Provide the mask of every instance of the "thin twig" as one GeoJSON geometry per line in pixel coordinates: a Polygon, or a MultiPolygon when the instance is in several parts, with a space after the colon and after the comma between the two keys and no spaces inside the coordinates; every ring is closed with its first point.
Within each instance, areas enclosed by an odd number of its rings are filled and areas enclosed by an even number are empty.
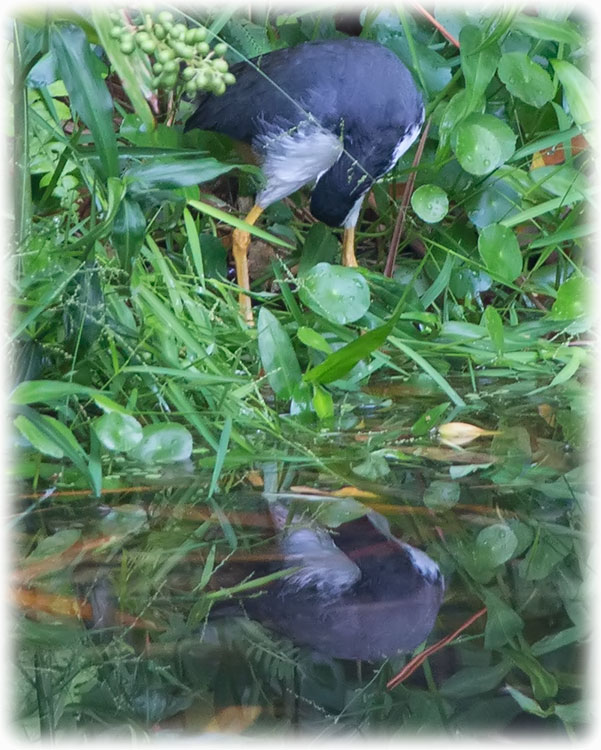
{"type": "Polygon", "coordinates": [[[388,253],[384,274],[387,278],[392,278],[400,241],[404,227],[410,198],[415,181],[417,169],[422,156],[431,123],[431,117],[427,122],[422,133],[412,165],[412,172],[407,181],[405,187],[402,197],[401,204],[394,229],[388,253]]]}
{"type": "Polygon", "coordinates": [[[459,49],[460,45],[457,39],[456,39],[422,6],[418,3],[414,1],[414,5],[419,12],[450,42],[459,49]]]}
{"type": "Polygon", "coordinates": [[[387,689],[389,690],[397,686],[410,676],[430,655],[446,646],[475,621],[487,612],[486,606],[472,616],[450,635],[437,642],[437,643],[425,650],[409,661],[401,671],[387,683],[387,689]]]}

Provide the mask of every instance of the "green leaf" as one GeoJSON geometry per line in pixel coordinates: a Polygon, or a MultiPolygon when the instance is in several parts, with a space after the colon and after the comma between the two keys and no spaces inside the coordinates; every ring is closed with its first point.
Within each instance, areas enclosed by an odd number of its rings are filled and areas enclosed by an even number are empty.
{"type": "Polygon", "coordinates": [[[121,202],[113,223],[111,239],[117,253],[120,265],[123,270],[130,272],[133,262],[137,256],[143,243],[146,230],[146,219],[138,202],[126,196],[121,202]]]}
{"type": "Polygon", "coordinates": [[[81,28],[73,25],[53,25],[51,29],[50,42],[56,57],[58,70],[68,92],[71,106],[91,131],[106,177],[115,177],[119,175],[117,145],[113,122],[113,103],[105,83],[97,72],[94,57],[85,34],[81,28]]]}
{"type": "Polygon", "coordinates": [[[423,499],[424,504],[429,508],[433,510],[446,510],[452,508],[459,502],[460,496],[460,484],[457,482],[452,482],[441,480],[433,480],[427,488],[424,494],[423,499]]]}
{"type": "Polygon", "coordinates": [[[553,708],[555,715],[559,717],[564,723],[571,724],[586,724],[591,725],[592,718],[591,713],[591,706],[589,700],[583,700],[574,702],[570,704],[556,704],[553,708]]]}
{"type": "Polygon", "coordinates": [[[186,460],[191,456],[193,445],[192,436],[185,426],[175,423],[161,423],[144,427],[142,433],[142,439],[129,453],[130,457],[147,464],[160,463],[173,463],[186,460]]]}
{"type": "Polygon", "coordinates": [[[227,164],[210,157],[186,158],[171,156],[170,157],[156,158],[131,168],[124,173],[123,177],[127,180],[130,190],[136,193],[141,193],[157,189],[172,189],[194,185],[209,181],[236,168],[248,169],[246,165],[227,164]]]}
{"type": "Polygon", "coordinates": [[[143,439],[143,430],[142,426],[134,417],[116,412],[110,412],[96,419],[93,424],[94,429],[100,441],[108,450],[122,452],[127,452],[133,449],[143,439]]]}
{"type": "Polygon", "coordinates": [[[530,679],[533,694],[536,700],[542,700],[553,697],[557,694],[558,688],[558,684],[556,679],[551,673],[544,669],[538,661],[531,655],[523,652],[519,652],[513,649],[504,649],[503,653],[509,657],[519,669],[525,673],[530,679]]]}
{"type": "Polygon", "coordinates": [[[488,305],[485,309],[483,317],[485,323],[492,342],[498,354],[501,355],[504,349],[504,330],[501,316],[493,305],[488,305]]]}
{"type": "Polygon", "coordinates": [[[548,102],[553,98],[555,89],[551,78],[541,65],[537,64],[522,52],[510,52],[503,55],[498,65],[498,76],[510,93],[530,105],[539,108],[548,102]]]}
{"type": "Polygon", "coordinates": [[[334,414],[334,405],[333,398],[330,392],[318,385],[313,385],[313,396],[312,401],[315,412],[320,420],[326,420],[332,418],[334,414]]]}
{"type": "Polygon", "coordinates": [[[400,300],[391,317],[385,324],[365,333],[331,354],[320,364],[305,373],[303,381],[326,384],[333,382],[344,376],[361,360],[383,344],[394,328],[402,312],[402,300],[400,300]]]}
{"type": "Polygon", "coordinates": [[[290,399],[295,387],[301,380],[301,370],[293,346],[287,333],[278,320],[266,307],[262,307],[259,313],[257,326],[259,351],[263,367],[267,374],[268,381],[276,396],[283,399],[290,399]]]}
{"type": "MultiPolygon", "coordinates": [[[[27,557],[28,562],[41,560],[59,555],[65,552],[80,540],[81,536],[81,531],[76,529],[64,529],[42,539],[35,548],[27,557]]],[[[50,569],[49,573],[55,573],[54,569],[50,569]]]]}
{"type": "Polygon", "coordinates": [[[351,497],[346,497],[320,503],[318,510],[315,517],[319,523],[330,528],[335,528],[345,523],[364,516],[369,512],[369,508],[351,497]]]}
{"type": "Polygon", "coordinates": [[[572,548],[572,540],[568,537],[564,537],[541,530],[526,556],[520,563],[518,569],[519,575],[529,581],[535,581],[545,579],[557,565],[562,560],[568,555],[572,548]]]}
{"type": "Polygon", "coordinates": [[[319,333],[312,329],[306,326],[300,326],[297,331],[297,335],[300,341],[307,346],[321,352],[328,354],[332,354],[332,347],[328,341],[319,333]]]}
{"type": "Polygon", "coordinates": [[[300,280],[299,297],[311,310],[328,319],[340,324],[352,323],[362,317],[370,307],[370,298],[369,287],[362,274],[357,269],[322,262],[312,267],[300,280]]]}
{"type": "Polygon", "coordinates": [[[485,567],[495,567],[504,563],[513,557],[517,544],[517,538],[508,525],[502,523],[498,523],[487,527],[481,530],[476,538],[475,547],[475,557],[478,563],[481,563],[485,567]]]}
{"type": "MultiPolygon", "coordinates": [[[[103,392],[86,386],[68,382],[48,380],[31,380],[20,383],[13,391],[10,398],[11,403],[15,405],[23,405],[35,403],[47,403],[52,404],[69,396],[78,395],[93,397],[97,395],[105,397],[103,392]]],[[[117,410],[121,409],[118,404],[114,404],[117,410]]]]}
{"type": "Polygon", "coordinates": [[[468,173],[480,176],[488,174],[496,169],[510,158],[514,152],[515,148],[516,135],[507,124],[493,115],[472,113],[461,122],[453,133],[451,144],[461,166],[468,173]]]}
{"type": "Polygon", "coordinates": [[[442,391],[448,395],[456,406],[465,406],[465,402],[459,394],[441,374],[425,359],[417,351],[395,336],[390,336],[388,340],[394,346],[401,351],[418,365],[437,385],[442,391]]]}
{"type": "MultiPolygon", "coordinates": [[[[19,415],[14,419],[14,424],[20,432],[31,444],[35,449],[41,453],[59,459],[64,457],[64,450],[52,439],[45,433],[40,430],[28,419],[24,415],[19,415]]],[[[46,421],[49,426],[58,421],[46,415],[40,415],[41,419],[46,421]]]]}
{"type": "Polygon", "coordinates": [[[484,645],[485,649],[495,649],[506,644],[512,638],[522,631],[524,627],[524,623],[522,619],[510,606],[494,593],[490,590],[485,593],[485,602],[487,609],[487,618],[485,630],[485,638],[484,645]]]}
{"type": "Polygon", "coordinates": [[[465,204],[467,214],[472,223],[479,229],[502,220],[511,216],[517,212],[521,199],[519,193],[506,180],[500,179],[495,173],[484,181],[471,199],[467,200],[465,204]]]}
{"type": "Polygon", "coordinates": [[[318,223],[313,225],[306,234],[302,254],[298,268],[298,276],[304,276],[311,268],[319,263],[323,262],[332,263],[339,250],[339,245],[337,239],[330,229],[324,223],[318,223]]]}
{"type": "Polygon", "coordinates": [[[509,670],[509,666],[504,661],[494,666],[486,667],[468,667],[459,670],[444,682],[440,688],[440,693],[446,697],[461,698],[473,696],[478,696],[495,688],[499,685],[509,670]]]}
{"type": "Polygon", "coordinates": [[[552,60],[553,67],[563,87],[570,113],[577,125],[583,125],[593,120],[595,115],[595,103],[597,99],[597,90],[591,80],[575,66],[564,60],[552,60]]]}
{"type": "Polygon", "coordinates": [[[502,282],[511,283],[522,273],[522,255],[517,240],[513,231],[507,227],[500,224],[491,224],[480,232],[478,240],[478,250],[489,272],[502,282]]]}
{"type": "Polygon", "coordinates": [[[427,410],[415,421],[411,427],[411,434],[415,437],[417,437],[428,434],[440,421],[442,417],[448,409],[450,405],[450,402],[446,401],[427,410]]]}
{"type": "Polygon", "coordinates": [[[561,197],[565,206],[586,199],[588,192],[588,181],[586,176],[581,172],[565,164],[558,166],[539,167],[530,172],[530,177],[534,183],[553,195],[561,197]]]}
{"type": "Polygon", "coordinates": [[[188,204],[195,209],[229,225],[247,232],[268,242],[290,249],[294,249],[292,245],[277,236],[252,225],[228,213],[209,204],[195,200],[189,200],[188,204]]]}
{"type": "Polygon", "coordinates": [[[441,188],[435,185],[430,184],[419,187],[411,196],[411,204],[414,210],[421,219],[428,223],[436,223],[441,221],[448,212],[449,204],[446,192],[441,188]]]}
{"type": "Polygon", "coordinates": [[[510,686],[506,686],[506,689],[522,709],[528,713],[544,718],[552,714],[553,709],[544,709],[533,699],[527,696],[518,690],[510,686]]]}
{"type": "Polygon", "coordinates": [[[513,20],[513,29],[533,38],[538,39],[562,42],[570,45],[575,49],[585,45],[585,40],[574,23],[567,20],[560,21],[545,17],[541,15],[534,16],[520,13],[513,20]]]}
{"type": "Polygon", "coordinates": [[[531,646],[531,653],[535,656],[540,656],[547,653],[551,653],[557,650],[573,643],[581,642],[584,638],[585,632],[582,627],[574,626],[552,634],[542,638],[531,646]]]}
{"type": "Polygon", "coordinates": [[[557,296],[552,306],[550,315],[554,320],[572,321],[591,313],[591,302],[594,297],[594,287],[590,279],[579,276],[574,276],[562,284],[558,289],[557,296]]]}
{"type": "Polygon", "coordinates": [[[483,94],[495,74],[500,54],[500,49],[496,43],[484,44],[484,35],[481,29],[473,25],[463,26],[459,37],[461,64],[470,103],[468,109],[474,111],[474,105],[483,94]]]}

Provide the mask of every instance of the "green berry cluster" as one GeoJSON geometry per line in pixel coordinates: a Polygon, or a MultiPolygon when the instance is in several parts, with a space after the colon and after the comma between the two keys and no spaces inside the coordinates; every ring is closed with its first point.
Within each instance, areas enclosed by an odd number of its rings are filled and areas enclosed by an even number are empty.
{"type": "Polygon", "coordinates": [[[146,12],[138,24],[132,22],[127,28],[120,13],[111,14],[113,25],[110,32],[111,37],[119,40],[121,52],[126,55],[132,54],[136,47],[152,58],[153,88],[169,89],[174,90],[182,83],[184,91],[192,96],[198,91],[209,91],[217,95],[223,94],[227,86],[235,83],[235,77],[228,69],[228,64],[224,58],[228,48],[225,43],[218,43],[212,48],[206,40],[208,31],[203,27],[188,28],[185,24],[176,21],[170,11],[161,11],[154,17],[146,12]]]}

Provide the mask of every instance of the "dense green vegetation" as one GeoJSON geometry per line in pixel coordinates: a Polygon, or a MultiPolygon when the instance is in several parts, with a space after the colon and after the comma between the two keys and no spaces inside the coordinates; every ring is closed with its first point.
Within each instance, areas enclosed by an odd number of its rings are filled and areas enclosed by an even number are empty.
{"type": "MultiPolygon", "coordinates": [[[[592,284],[587,264],[590,147],[586,139],[596,96],[587,72],[587,20],[541,4],[537,13],[516,8],[483,15],[439,8],[433,21],[404,11],[367,9],[360,14],[361,35],[391,47],[408,66],[424,95],[429,129],[418,161],[416,143],[366,201],[358,226],[358,270],[339,267],[340,233],[311,220],[307,189],[269,208],[254,229],[252,285],[256,325],[248,328],[240,314],[228,253],[232,227],[238,226],[262,177],[226,137],[182,129],[193,109],[187,80],[153,70],[155,42],[124,43],[107,11],[31,13],[14,21],[14,257],[11,367],[14,451],[12,474],[19,496],[12,528],[16,531],[17,637],[15,715],[29,737],[127,727],[138,733],[183,726],[199,731],[277,732],[292,727],[331,736],[341,731],[462,732],[529,726],[571,735],[588,720],[582,695],[588,626],[581,588],[587,572],[585,451],[592,284]],[[262,481],[275,466],[280,491],[331,493],[330,525],[365,502],[387,515],[395,533],[426,549],[443,567],[449,590],[434,634],[442,639],[485,605],[488,613],[391,691],[385,684],[404,665],[405,656],[375,667],[313,661],[311,655],[249,622],[210,624],[210,606],[251,585],[234,579],[226,563],[260,554],[269,541],[256,518],[262,481]],[[81,603],[90,584],[81,570],[94,569],[95,594],[113,614],[101,628],[86,630],[74,614],[93,620],[100,604],[81,603]],[[399,245],[392,278],[382,272],[399,245]],[[412,174],[416,185],[410,200],[404,187],[412,174]],[[201,645],[199,628],[216,632],[201,645]]],[[[344,36],[328,10],[251,15],[215,8],[176,18],[190,29],[192,66],[216,46],[218,80],[202,69],[198,86],[236,86],[225,64],[308,40],[344,36]]],[[[119,23],[145,23],[133,10],[119,23]]]]}

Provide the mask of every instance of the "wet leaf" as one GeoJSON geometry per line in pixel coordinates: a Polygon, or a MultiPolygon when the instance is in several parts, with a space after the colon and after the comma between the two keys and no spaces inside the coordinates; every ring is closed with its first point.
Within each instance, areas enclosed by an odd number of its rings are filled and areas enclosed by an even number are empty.
{"type": "Polygon", "coordinates": [[[143,430],[142,426],[134,417],[116,412],[110,412],[97,419],[93,424],[94,429],[99,439],[106,449],[113,451],[127,452],[133,449],[142,440],[143,434],[143,430]]]}
{"type": "Polygon", "coordinates": [[[483,229],[480,233],[478,241],[478,250],[489,272],[500,280],[511,284],[522,271],[522,255],[514,232],[509,228],[499,224],[491,224],[483,229]]]}
{"type": "Polygon", "coordinates": [[[423,501],[426,506],[434,510],[444,510],[452,508],[459,502],[460,496],[460,487],[459,483],[440,480],[433,480],[424,493],[423,501]]]}
{"type": "Polygon", "coordinates": [[[177,423],[157,424],[147,426],[143,428],[142,440],[130,452],[130,457],[148,464],[157,463],[174,463],[188,459],[192,452],[193,443],[191,434],[187,428],[177,423]]]}
{"type": "Polygon", "coordinates": [[[583,125],[594,120],[595,104],[597,98],[596,88],[588,77],[572,64],[564,60],[552,60],[553,67],[563,87],[570,113],[577,125],[583,125]]]}
{"type": "Polygon", "coordinates": [[[593,298],[593,286],[590,280],[584,277],[578,276],[574,276],[566,281],[559,287],[556,298],[551,309],[551,316],[557,320],[571,321],[591,313],[591,301],[593,298]]]}
{"type": "Polygon", "coordinates": [[[461,698],[466,697],[480,695],[497,687],[511,668],[504,661],[494,666],[486,667],[469,667],[461,669],[449,678],[443,682],[440,688],[440,693],[444,696],[461,698]]]}
{"type": "Polygon", "coordinates": [[[480,229],[484,227],[510,217],[518,211],[521,199],[519,193],[506,181],[498,178],[496,174],[486,179],[472,198],[467,200],[465,205],[468,216],[474,225],[480,229]]]}
{"type": "Polygon", "coordinates": [[[442,220],[448,212],[449,204],[446,192],[441,188],[436,185],[422,185],[411,195],[411,204],[414,210],[421,219],[428,223],[436,223],[442,220]]]}
{"type": "Polygon", "coordinates": [[[484,644],[486,649],[495,649],[504,645],[524,629],[524,622],[520,616],[502,599],[490,590],[485,593],[485,602],[487,609],[487,618],[485,630],[485,640],[484,644]]]}
{"type": "Polygon", "coordinates": [[[511,559],[517,546],[517,538],[508,525],[499,523],[491,525],[480,531],[476,539],[475,546],[475,554],[476,562],[486,567],[495,567],[511,559]]]}
{"type": "Polygon", "coordinates": [[[257,326],[259,351],[263,367],[267,374],[268,381],[275,394],[280,398],[289,399],[292,395],[295,387],[301,380],[301,370],[289,336],[278,320],[266,307],[262,307],[259,313],[257,326]]]}
{"type": "MultiPolygon", "coordinates": [[[[484,35],[481,29],[473,25],[463,26],[459,37],[461,62],[467,91],[472,103],[482,96],[495,73],[500,55],[500,49],[496,43],[484,44],[484,35]]],[[[469,110],[474,110],[472,105],[469,110]]]]}
{"type": "Polygon", "coordinates": [[[456,156],[463,169],[470,174],[479,175],[484,175],[488,174],[507,161],[514,154],[516,135],[506,123],[492,115],[472,113],[459,124],[452,137],[452,146],[456,156]]]}
{"type": "Polygon", "coordinates": [[[517,519],[508,519],[506,523],[515,535],[517,539],[517,545],[512,556],[517,557],[523,554],[528,549],[534,538],[534,532],[530,526],[517,519]]]}
{"type": "Polygon", "coordinates": [[[362,317],[370,307],[370,297],[369,288],[362,274],[353,268],[337,266],[322,262],[314,266],[302,277],[299,293],[301,300],[312,310],[318,314],[339,324],[351,323],[362,317]]]}
{"type": "Polygon", "coordinates": [[[498,75],[500,79],[506,86],[509,92],[526,103],[538,108],[540,108],[554,97],[554,86],[550,76],[542,67],[522,52],[509,52],[502,56],[498,66],[498,75]]]}

